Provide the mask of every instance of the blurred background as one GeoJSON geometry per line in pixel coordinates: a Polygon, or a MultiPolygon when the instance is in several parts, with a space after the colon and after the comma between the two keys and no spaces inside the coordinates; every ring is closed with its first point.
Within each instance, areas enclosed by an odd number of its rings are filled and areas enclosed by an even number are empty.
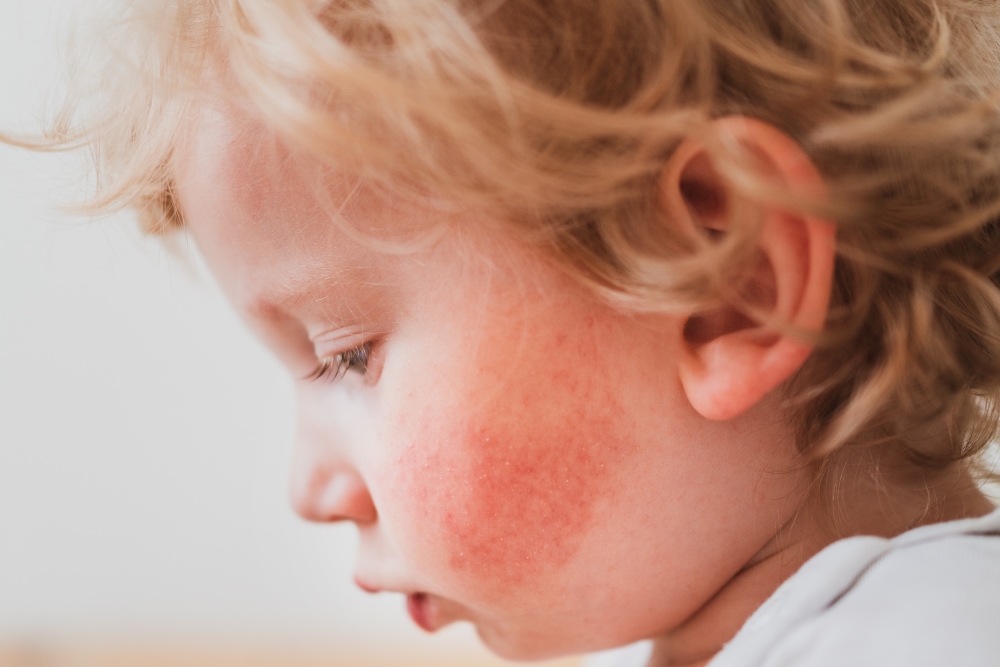
{"type": "MultiPolygon", "coordinates": [[[[182,239],[174,257],[159,240],[142,238],[127,213],[92,222],[64,214],[58,209],[86,191],[75,179],[79,163],[73,156],[34,155],[0,146],[0,645],[0,666],[226,665],[399,665],[503,665],[480,647],[469,627],[457,626],[429,638],[412,626],[399,596],[368,596],[350,583],[356,540],[351,526],[311,526],[297,519],[289,508],[284,490],[293,429],[290,387],[276,363],[246,334],[182,239]]],[[[43,97],[60,70],[61,48],[74,0],[0,0],[0,128],[38,128],[43,97]]]]}

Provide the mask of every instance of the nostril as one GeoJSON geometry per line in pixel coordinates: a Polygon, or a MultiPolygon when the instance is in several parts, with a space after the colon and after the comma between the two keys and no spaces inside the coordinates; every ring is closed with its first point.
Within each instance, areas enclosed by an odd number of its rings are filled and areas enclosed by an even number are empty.
{"type": "Polygon", "coordinates": [[[351,469],[340,468],[320,474],[315,471],[305,483],[293,484],[291,499],[295,511],[304,519],[316,522],[334,522],[347,520],[359,523],[370,523],[375,521],[377,513],[366,485],[358,473],[351,469]]]}
{"type": "Polygon", "coordinates": [[[342,473],[333,475],[318,494],[317,509],[320,515],[329,521],[348,518],[348,508],[352,503],[350,495],[357,492],[347,474],[342,473]]]}
{"type": "Polygon", "coordinates": [[[345,470],[331,478],[324,495],[324,503],[323,509],[326,514],[328,521],[343,520],[348,520],[363,524],[373,523],[377,518],[377,514],[372,497],[366,484],[360,475],[355,470],[345,470]]]}

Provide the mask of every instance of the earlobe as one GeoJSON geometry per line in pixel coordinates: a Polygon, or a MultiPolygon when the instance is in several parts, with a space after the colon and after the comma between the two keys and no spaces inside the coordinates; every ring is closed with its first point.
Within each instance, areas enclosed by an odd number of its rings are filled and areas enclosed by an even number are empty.
{"type": "MultiPolygon", "coordinates": [[[[684,142],[672,156],[661,176],[661,203],[670,219],[718,233],[728,230],[734,215],[734,202],[761,207],[760,264],[753,277],[756,306],[770,315],[764,324],[736,304],[727,304],[708,312],[691,313],[684,328],[684,356],[679,366],[680,380],[690,403],[704,418],[725,420],[743,413],[791,376],[803,365],[813,345],[795,332],[818,332],[822,330],[828,310],[835,255],[835,227],[829,222],[769,204],[751,204],[749,199],[737,197],[728,183],[712,167],[706,150],[695,142],[684,142]]],[[[716,129],[732,138],[768,164],[768,175],[796,196],[814,196],[823,193],[823,180],[803,150],[794,141],[768,124],[740,116],[716,120],[716,129]]]]}

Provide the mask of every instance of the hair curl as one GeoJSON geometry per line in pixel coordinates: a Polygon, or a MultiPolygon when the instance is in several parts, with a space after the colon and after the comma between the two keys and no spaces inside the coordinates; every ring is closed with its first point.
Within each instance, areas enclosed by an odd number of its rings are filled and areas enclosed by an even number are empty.
{"type": "Polygon", "coordinates": [[[751,220],[718,245],[670,235],[652,196],[666,157],[686,137],[702,141],[723,173],[748,196],[820,212],[838,226],[838,255],[831,311],[819,347],[786,389],[801,448],[818,459],[849,444],[894,443],[919,465],[935,470],[981,453],[995,435],[1000,391],[1000,97],[1000,3],[985,0],[196,0],[136,3],[105,41],[119,45],[90,91],[72,98],[50,137],[53,145],[87,145],[93,150],[100,181],[94,207],[134,206],[152,233],[182,226],[171,185],[170,158],[194,106],[227,87],[292,145],[360,173],[371,185],[419,197],[488,208],[536,239],[596,290],[625,308],[654,311],[696,307],[714,299],[754,242],[751,220]],[[798,141],[824,175],[829,195],[822,203],[792,200],[749,170],[745,157],[712,131],[711,119],[741,113],[773,124],[798,141]]]}

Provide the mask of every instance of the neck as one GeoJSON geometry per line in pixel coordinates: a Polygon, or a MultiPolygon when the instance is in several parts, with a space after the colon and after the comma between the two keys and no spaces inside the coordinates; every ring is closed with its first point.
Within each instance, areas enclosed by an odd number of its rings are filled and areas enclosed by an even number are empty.
{"type": "Polygon", "coordinates": [[[654,640],[654,652],[648,667],[702,667],[734,636],[749,616],[810,558],[834,541],[856,535],[874,535],[889,538],[921,525],[984,515],[994,508],[982,494],[964,465],[936,472],[913,471],[911,466],[900,465],[897,469],[883,461],[877,467],[872,465],[872,452],[864,449],[851,449],[837,454],[800,507],[743,568],[699,610],[678,627],[654,640]],[[828,480],[837,480],[835,486],[828,480]]]}

